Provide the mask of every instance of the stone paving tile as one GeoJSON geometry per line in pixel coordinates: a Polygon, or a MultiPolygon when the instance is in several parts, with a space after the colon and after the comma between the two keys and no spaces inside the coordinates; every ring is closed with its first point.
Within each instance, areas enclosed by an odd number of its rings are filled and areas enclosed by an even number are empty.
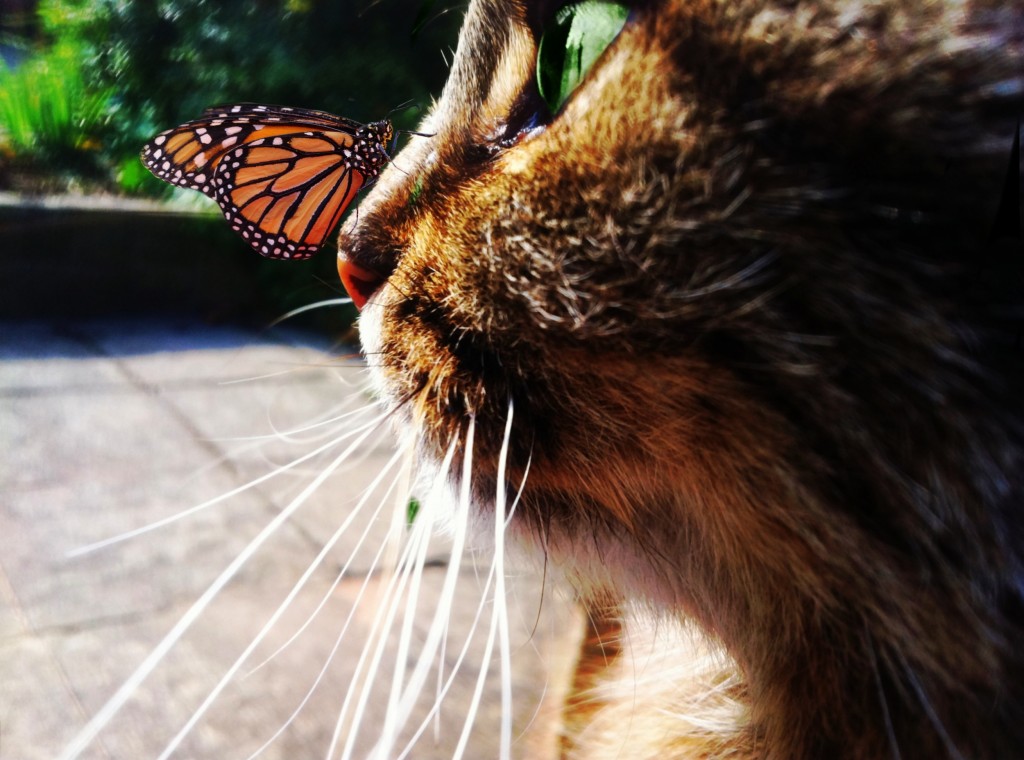
{"type": "Polygon", "coordinates": [[[55,390],[66,394],[73,388],[83,392],[95,387],[105,387],[112,383],[127,383],[127,379],[119,371],[115,362],[105,360],[95,352],[95,348],[69,333],[65,324],[48,322],[29,321],[25,322],[6,322],[0,325],[0,390],[6,391],[8,395],[44,393],[55,390]]]}
{"type": "MultiPolygon", "coordinates": [[[[149,533],[83,556],[68,556],[77,548],[174,515],[287,464],[344,431],[344,420],[297,432],[298,428],[367,403],[359,367],[324,355],[292,335],[284,344],[230,328],[206,331],[188,323],[106,323],[0,325],[0,682],[0,758],[53,758],[106,702],[221,572],[322,470],[336,448],[205,510],[149,533]]],[[[245,758],[284,725],[331,654],[339,627],[353,609],[351,627],[310,700],[262,758],[322,757],[377,609],[371,599],[385,577],[370,572],[389,520],[365,511],[351,525],[248,661],[178,748],[176,758],[245,758]],[[241,676],[299,630],[326,597],[324,609],[289,647],[252,675],[241,676]],[[335,586],[338,570],[352,556],[348,577],[335,586]],[[369,589],[354,608],[364,581],[369,589]],[[366,530],[366,547],[354,546],[366,530]]],[[[268,620],[392,454],[384,435],[328,480],[248,561],[81,757],[111,759],[156,757],[268,620]]],[[[510,607],[516,737],[514,756],[539,760],[550,755],[557,708],[579,621],[549,596],[538,614],[541,575],[524,571],[510,581],[516,592],[510,607]]],[[[436,738],[432,727],[409,756],[418,760],[451,757],[473,690],[487,636],[478,630],[444,704],[436,738]]],[[[444,663],[448,674],[476,616],[486,569],[462,567],[444,663]]],[[[447,559],[447,542],[433,541],[413,624],[410,663],[437,606],[447,559]]],[[[500,720],[500,682],[493,673],[487,680],[467,758],[494,758],[500,720]]],[[[364,757],[383,718],[398,638],[390,633],[353,757],[364,757]]],[[[416,724],[430,712],[431,695],[413,709],[416,724]]],[[[382,502],[386,479],[366,501],[371,508],[382,502]]],[[[489,602],[480,617],[490,620],[489,602]]]]}

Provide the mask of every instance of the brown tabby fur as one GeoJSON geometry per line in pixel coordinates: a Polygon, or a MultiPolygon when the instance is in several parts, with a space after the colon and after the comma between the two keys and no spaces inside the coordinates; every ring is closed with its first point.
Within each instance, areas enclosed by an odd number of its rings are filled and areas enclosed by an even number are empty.
{"type": "MultiPolygon", "coordinates": [[[[604,611],[593,630],[629,630],[636,620],[689,621],[732,658],[690,691],[680,677],[658,706],[640,688],[575,694],[564,749],[578,757],[614,757],[1010,758],[1024,753],[1024,396],[1019,343],[1021,284],[998,269],[1020,252],[988,239],[1024,99],[1024,3],[945,0],[636,0],[628,24],[565,106],[540,132],[518,134],[539,106],[533,83],[537,41],[556,4],[523,0],[478,0],[470,6],[448,86],[423,127],[433,138],[411,138],[341,238],[342,254],[381,276],[363,319],[364,345],[395,415],[418,432],[424,460],[438,459],[475,418],[474,489],[481,516],[492,510],[497,457],[510,399],[515,408],[508,487],[514,492],[529,461],[525,492],[511,529],[519,542],[535,547],[604,611]],[[731,718],[713,729],[689,713],[706,687],[731,718]]],[[[584,658],[576,686],[589,686],[607,671],[584,658]]],[[[658,657],[681,664],[688,651],[661,645],[658,657]]],[[[1011,162],[1007,198],[1019,197],[1019,165],[1011,162]]]]}

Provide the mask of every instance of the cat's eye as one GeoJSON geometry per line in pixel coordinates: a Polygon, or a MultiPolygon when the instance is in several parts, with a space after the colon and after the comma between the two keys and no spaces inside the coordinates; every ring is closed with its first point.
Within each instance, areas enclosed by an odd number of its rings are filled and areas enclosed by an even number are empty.
{"type": "Polygon", "coordinates": [[[623,4],[606,0],[585,0],[564,7],[557,11],[542,33],[537,56],[537,84],[539,92],[552,114],[556,113],[569,98],[585,77],[592,66],[620,32],[626,21],[630,9],[623,4]]]}

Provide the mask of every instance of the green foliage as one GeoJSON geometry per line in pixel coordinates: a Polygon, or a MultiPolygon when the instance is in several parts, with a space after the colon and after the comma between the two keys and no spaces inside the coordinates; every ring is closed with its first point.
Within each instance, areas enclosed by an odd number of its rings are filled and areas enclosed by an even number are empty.
{"type": "Polygon", "coordinates": [[[100,138],[106,126],[110,90],[88,87],[81,72],[81,50],[74,44],[65,42],[36,55],[12,71],[0,61],[0,142],[8,151],[29,161],[55,167],[76,168],[95,167],[98,153],[102,146],[100,138]]]}
{"type": "Polygon", "coordinates": [[[73,169],[84,162],[103,171],[125,191],[167,194],[168,188],[132,166],[142,144],[157,132],[198,116],[206,107],[233,102],[251,101],[317,108],[362,121],[390,117],[401,127],[409,128],[423,111],[414,108],[392,113],[398,104],[409,100],[424,107],[443,83],[448,68],[440,51],[454,44],[462,14],[453,7],[436,9],[437,0],[381,0],[356,3],[338,0],[41,0],[37,11],[43,38],[39,51],[14,72],[0,70],[0,121],[10,153],[38,158],[73,169]]]}
{"type": "MultiPolygon", "coordinates": [[[[442,85],[447,70],[438,49],[454,41],[460,14],[448,14],[424,28],[414,41],[411,30],[419,7],[428,0],[385,0],[375,3],[280,0],[148,0],[93,0],[94,14],[71,22],[76,34],[89,42],[96,53],[87,61],[87,72],[92,81],[118,89],[116,120],[136,144],[158,131],[196,116],[211,105],[249,101],[317,108],[363,121],[381,118],[399,103],[411,99],[423,102],[442,85]]],[[[82,0],[48,0],[52,11],[82,6],[82,0]]],[[[70,10],[64,18],[77,18],[70,10]]]]}
{"type": "Polygon", "coordinates": [[[624,25],[628,14],[628,8],[620,3],[603,0],[585,0],[561,9],[542,36],[538,54],[537,71],[539,92],[553,113],[558,111],[582,81],[594,63],[615,38],[624,25]]]}

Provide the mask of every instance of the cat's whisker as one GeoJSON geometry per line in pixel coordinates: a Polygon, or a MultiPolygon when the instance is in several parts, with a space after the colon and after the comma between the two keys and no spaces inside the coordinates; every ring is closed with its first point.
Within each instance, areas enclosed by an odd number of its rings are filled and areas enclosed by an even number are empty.
{"type": "Polygon", "coordinates": [[[276,371],[262,373],[257,375],[248,375],[241,377],[218,381],[215,385],[219,387],[246,384],[286,376],[316,367],[304,362],[297,362],[290,366],[276,371]]]}
{"type": "Polygon", "coordinates": [[[379,410],[379,405],[375,402],[371,402],[359,407],[339,414],[328,413],[332,416],[289,429],[278,429],[276,424],[268,415],[266,419],[273,432],[252,436],[222,437],[205,439],[212,442],[251,441],[262,443],[273,441],[302,444],[330,436],[334,431],[328,430],[313,438],[298,438],[301,434],[338,424],[347,419],[366,415],[379,410]]]}
{"type": "MultiPolygon", "coordinates": [[[[137,537],[169,525],[229,499],[278,476],[302,464],[339,445],[346,440],[357,435],[359,443],[376,430],[387,415],[380,415],[372,420],[352,430],[342,434],[323,445],[246,483],[199,504],[134,529],[122,533],[75,549],[67,553],[66,558],[76,558],[137,537]]],[[[350,445],[343,456],[349,456],[354,449],[350,445]]]]}
{"type": "Polygon", "coordinates": [[[917,674],[903,653],[897,652],[897,657],[901,665],[907,681],[915,694],[928,720],[934,728],[951,760],[965,760],[964,756],[953,740],[935,709],[930,697],[917,674]]]}
{"type": "MultiPolygon", "coordinates": [[[[503,573],[503,541],[505,521],[505,507],[504,496],[495,502],[495,554],[489,574],[495,577],[495,592],[492,603],[492,613],[488,635],[474,691],[467,712],[458,744],[453,755],[453,760],[461,760],[465,752],[469,737],[477,715],[497,636],[503,638],[498,647],[503,649],[502,720],[500,743],[502,760],[510,758],[510,701],[506,702],[505,686],[510,684],[504,673],[504,652],[508,650],[507,637],[507,612],[502,595],[505,587],[503,573]],[[504,621],[504,633],[499,633],[504,621]]],[[[499,467],[497,491],[501,495],[504,485],[504,468],[511,422],[511,409],[506,424],[506,435],[499,458],[499,467]]],[[[467,488],[463,490],[462,498],[468,509],[469,493],[467,488]]],[[[467,451],[466,460],[471,460],[471,453],[467,451]]],[[[486,603],[486,596],[481,601],[481,606],[486,603]]],[[[473,418],[469,429],[473,429],[473,418]]],[[[465,477],[469,478],[468,471],[465,477]]]]}
{"type": "MultiPolygon", "coordinates": [[[[502,708],[500,748],[500,759],[507,760],[511,757],[511,745],[512,727],[511,660],[507,601],[504,562],[504,540],[505,530],[511,517],[511,510],[506,510],[506,478],[508,454],[514,413],[513,401],[509,399],[507,418],[498,464],[494,522],[495,529],[494,536],[494,562],[496,581],[494,600],[500,647],[502,708]]],[[[516,502],[522,491],[522,484],[516,502]]]]}
{"type": "MultiPolygon", "coordinates": [[[[389,714],[397,710],[395,721],[396,726],[404,725],[422,690],[439,648],[446,642],[450,617],[461,564],[465,553],[469,526],[473,442],[475,425],[474,418],[469,419],[459,498],[457,502],[451,556],[436,611],[415,668],[401,699],[389,704],[389,714]]],[[[491,581],[489,577],[477,612],[458,659],[446,683],[435,697],[433,706],[399,757],[405,757],[439,710],[445,694],[453,682],[468,651],[479,622],[491,581]]],[[[393,733],[385,734],[374,749],[373,757],[387,757],[397,736],[393,733]]],[[[454,451],[453,444],[435,482],[435,489],[443,487],[454,451]]],[[[431,505],[437,500],[430,499],[431,505]]]]}
{"type": "MultiPolygon", "coordinates": [[[[351,623],[360,607],[364,595],[370,585],[374,573],[370,572],[366,576],[359,589],[332,647],[318,673],[303,698],[286,720],[273,735],[251,754],[247,760],[252,760],[259,755],[272,744],[292,723],[302,711],[324,678],[339,649],[351,623]]],[[[370,565],[375,568],[381,560],[387,545],[382,541],[370,565]]],[[[325,596],[326,601],[330,596],[325,596]]]]}
{"type": "MultiPolygon", "coordinates": [[[[219,593],[257,551],[295,512],[347,458],[376,428],[369,426],[335,460],[271,520],[228,565],[186,612],[114,694],[94,715],[65,748],[60,756],[61,760],[72,760],[80,755],[118,712],[219,593]]],[[[169,756],[185,734],[180,732],[160,755],[160,760],[169,756]]]]}
{"type": "Polygon", "coordinates": [[[308,438],[299,438],[302,434],[332,426],[339,426],[342,422],[380,411],[380,405],[375,401],[365,401],[349,395],[345,402],[330,409],[317,416],[315,421],[306,422],[298,426],[279,428],[268,412],[265,419],[273,432],[255,435],[224,436],[208,437],[200,439],[213,443],[238,442],[254,442],[255,445],[232,451],[228,459],[234,459],[237,454],[247,452],[267,442],[275,441],[304,444],[336,434],[336,429],[328,429],[320,435],[308,438]],[[347,408],[358,402],[361,405],[353,409],[347,408]]]}
{"type": "Polygon", "coordinates": [[[410,541],[406,545],[400,560],[402,567],[400,571],[392,574],[382,596],[378,601],[378,611],[373,621],[367,643],[361,654],[348,691],[339,714],[328,750],[327,759],[332,757],[344,729],[348,727],[348,733],[341,757],[346,759],[351,758],[355,741],[361,722],[387,642],[387,633],[391,630],[401,597],[407,583],[410,570],[407,559],[414,554],[418,546],[418,541],[410,541]],[[355,699],[354,711],[350,719],[349,712],[353,705],[355,699]]]}
{"type": "MultiPolygon", "coordinates": [[[[248,671],[244,677],[248,677],[263,667],[291,645],[308,627],[331,598],[338,585],[347,574],[348,570],[366,539],[370,534],[386,503],[398,484],[404,479],[404,473],[399,473],[387,488],[367,525],[352,548],[349,557],[316,607],[299,628],[269,656],[248,671]]],[[[408,456],[410,452],[406,449],[400,449],[384,466],[381,472],[367,488],[360,500],[353,508],[349,516],[332,536],[325,547],[325,551],[333,546],[347,530],[353,520],[363,508],[369,496],[399,459],[408,456]]],[[[382,542],[381,547],[371,567],[375,567],[387,546],[387,542],[382,542]]],[[[315,561],[318,565],[323,559],[319,555],[315,561]]]]}
{"type": "MultiPolygon", "coordinates": [[[[493,632],[498,630],[501,641],[502,673],[502,758],[511,757],[511,654],[508,636],[508,614],[504,578],[504,533],[521,496],[529,469],[529,460],[506,520],[499,517],[505,512],[506,474],[508,450],[512,426],[513,408],[510,402],[500,457],[495,522],[496,559],[492,564],[483,583],[482,596],[470,629],[451,674],[444,683],[438,665],[438,687],[433,706],[399,756],[399,760],[407,757],[431,721],[435,721],[445,696],[455,681],[480,622],[491,585],[496,584],[491,644],[493,645],[493,632]]],[[[457,529],[464,539],[468,528],[469,488],[470,478],[466,474],[463,479],[463,491],[459,503],[465,509],[464,520],[460,520],[457,529]]],[[[420,691],[411,687],[418,680],[414,674],[409,692],[404,698],[408,715],[420,691]]],[[[484,657],[478,689],[482,688],[482,680],[486,675],[486,665],[491,657],[489,645],[484,657]]],[[[430,645],[424,645],[424,656],[418,664],[418,670],[425,662],[429,668],[428,656],[433,657],[430,645]]],[[[438,617],[443,610],[445,625],[452,605],[441,602],[438,606],[438,617]]],[[[467,718],[465,729],[466,737],[473,722],[472,718],[467,718]]],[[[478,709],[478,698],[473,711],[478,709]]]]}
{"type": "MultiPolygon", "coordinates": [[[[378,635],[379,641],[352,721],[353,729],[347,740],[342,757],[350,758],[358,727],[370,693],[370,686],[379,667],[387,639],[387,633],[392,630],[395,613],[409,575],[415,574],[414,585],[418,587],[425,561],[425,552],[437,517],[436,512],[441,501],[441,493],[445,486],[457,446],[457,437],[450,445],[429,493],[416,517],[406,544],[407,550],[398,568],[402,578],[401,584],[396,590],[393,578],[381,603],[382,610],[385,602],[390,603],[386,624],[378,613],[371,636],[378,635]],[[409,561],[415,555],[414,563],[409,561]]],[[[401,675],[404,671],[404,658],[398,657],[396,661],[393,687],[385,719],[385,725],[371,756],[384,758],[388,755],[407,716],[396,711],[396,699],[401,690],[401,675]]],[[[406,648],[418,595],[415,588],[409,592],[402,635],[406,648]]],[[[424,659],[433,659],[424,648],[413,676],[415,681],[424,659]]],[[[457,573],[460,557],[454,556],[448,567],[447,574],[457,573]]],[[[451,605],[443,593],[437,615],[451,605]]],[[[364,658],[370,649],[369,644],[363,654],[364,658]]],[[[428,637],[428,644],[431,638],[432,630],[428,637]]]]}
{"type": "MultiPolygon", "coordinates": [[[[430,713],[435,715],[443,696],[440,684],[450,618],[462,561],[466,550],[470,510],[469,489],[471,475],[473,432],[474,424],[471,420],[467,437],[461,495],[454,521],[455,528],[449,562],[437,607],[415,668],[403,691],[399,682],[394,685],[388,711],[389,716],[393,716],[394,725],[399,727],[405,724],[425,684],[431,668],[437,659],[438,665],[439,691],[435,698],[435,709],[430,713]],[[440,648],[441,656],[436,659],[440,648]]],[[[455,449],[451,449],[438,478],[437,487],[442,486],[455,449]]],[[[466,641],[466,646],[459,658],[460,664],[473,637],[471,632],[466,641]]],[[[384,738],[393,744],[395,732],[385,732],[384,738]]],[[[390,748],[389,744],[385,747],[378,746],[377,750],[383,757],[390,748]]],[[[429,720],[429,716],[416,734],[417,739],[429,720]]],[[[458,669],[457,664],[450,675],[453,680],[458,669]]],[[[424,519],[424,524],[429,526],[432,520],[424,519]]],[[[411,611],[406,622],[411,626],[411,611]]],[[[395,661],[401,664],[405,660],[400,657],[395,661]]],[[[471,631],[476,629],[475,622],[471,631]]]]}
{"type": "Polygon", "coordinates": [[[456,680],[461,666],[469,652],[471,644],[481,621],[485,607],[485,602],[494,581],[493,565],[491,570],[484,581],[482,589],[482,603],[477,605],[477,609],[463,645],[448,677],[439,688],[432,707],[410,739],[401,753],[397,756],[396,760],[402,760],[407,757],[420,737],[432,721],[436,724],[444,698],[456,680]]]}
{"type": "MultiPolygon", "coordinates": [[[[511,509],[507,509],[507,465],[514,411],[514,404],[510,398],[502,443],[499,453],[494,508],[494,555],[488,579],[494,578],[495,588],[493,596],[491,624],[478,678],[459,742],[454,755],[455,760],[462,758],[478,709],[491,659],[495,637],[498,638],[501,678],[501,720],[499,754],[500,760],[508,760],[511,756],[512,724],[511,663],[505,569],[504,564],[504,535],[508,523],[506,513],[510,514],[517,504],[525,482],[525,474],[511,509]]],[[[486,600],[486,593],[481,603],[481,609],[486,600]]]]}
{"type": "Polygon", "coordinates": [[[879,704],[882,713],[886,734],[894,760],[902,760],[902,756],[894,729],[888,700],[882,680],[878,662],[878,657],[875,645],[869,629],[865,628],[864,643],[872,670],[874,683],[877,691],[879,704]]]}
{"type": "MultiPolygon", "coordinates": [[[[161,758],[168,757],[212,704],[241,667],[274,626],[304,587],[309,579],[357,516],[371,495],[398,461],[405,455],[405,451],[399,449],[366,488],[362,496],[350,513],[322,548],[269,619],[216,685],[163,752],[161,758]]],[[[303,492],[300,496],[303,500],[345,461],[345,456],[338,456],[303,492]]]]}
{"type": "MultiPolygon", "coordinates": [[[[377,402],[372,402],[352,411],[336,415],[332,414],[329,419],[309,423],[304,428],[293,428],[289,430],[276,430],[276,423],[268,417],[266,421],[268,426],[277,432],[271,434],[271,441],[292,445],[305,446],[314,445],[323,440],[332,438],[345,430],[358,425],[368,416],[380,412],[380,408],[377,402]]],[[[363,452],[368,454],[373,448],[368,446],[363,452]]]]}
{"type": "Polygon", "coordinates": [[[285,321],[298,315],[317,309],[333,306],[347,305],[352,303],[351,297],[341,297],[339,298],[327,299],[298,307],[287,312],[269,323],[268,328],[276,327],[285,321]]]}

